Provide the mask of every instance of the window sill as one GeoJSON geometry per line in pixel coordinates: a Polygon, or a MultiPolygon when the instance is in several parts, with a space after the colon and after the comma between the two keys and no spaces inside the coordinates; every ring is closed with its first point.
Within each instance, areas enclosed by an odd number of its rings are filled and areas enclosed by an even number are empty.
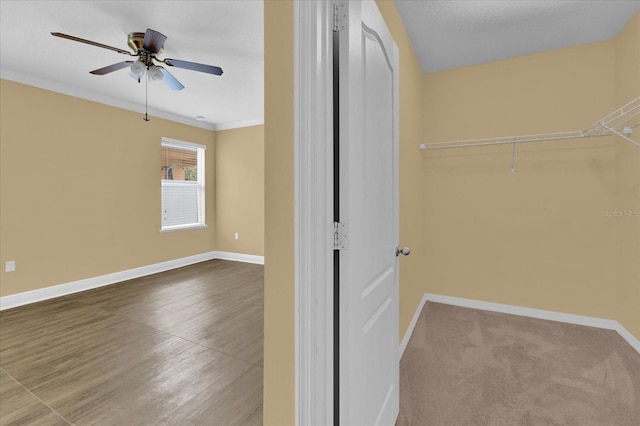
{"type": "Polygon", "coordinates": [[[190,224],[186,225],[177,225],[165,227],[161,228],[160,233],[172,232],[177,231],[187,230],[198,229],[206,229],[208,226],[205,224],[190,224]]]}

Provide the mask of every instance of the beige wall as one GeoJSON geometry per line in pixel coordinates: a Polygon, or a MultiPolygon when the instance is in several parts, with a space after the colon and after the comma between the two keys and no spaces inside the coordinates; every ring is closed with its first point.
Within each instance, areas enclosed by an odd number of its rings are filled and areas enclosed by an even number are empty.
{"type": "Polygon", "coordinates": [[[9,260],[16,260],[17,271],[8,273],[0,270],[0,292],[3,296],[129,269],[206,252],[214,250],[215,210],[213,191],[215,187],[214,173],[206,173],[206,215],[207,229],[160,233],[160,185],[159,181],[160,141],[162,136],[206,145],[206,163],[214,165],[214,132],[155,118],[148,122],[143,121],[141,114],[1,79],[0,134],[0,171],[1,264],[9,260]]]}
{"type": "Polygon", "coordinates": [[[216,228],[216,250],[237,253],[256,255],[264,255],[264,126],[260,125],[216,132],[215,166],[216,228]],[[234,236],[236,232],[240,235],[237,241],[234,236]]]}
{"type": "Polygon", "coordinates": [[[295,326],[294,305],[294,237],[293,156],[293,2],[289,1],[266,1],[264,5],[265,111],[264,137],[265,141],[265,303],[264,364],[264,393],[263,416],[265,426],[276,425],[293,425],[295,414],[295,373],[294,332],[295,326]]]}
{"type": "Polygon", "coordinates": [[[390,1],[377,1],[378,6],[399,49],[400,59],[400,113],[400,239],[399,243],[412,249],[412,255],[400,258],[400,312],[399,337],[402,339],[425,291],[424,286],[428,272],[423,266],[421,253],[424,253],[425,241],[422,237],[424,232],[423,204],[420,196],[422,184],[422,163],[418,148],[421,141],[423,98],[422,94],[423,74],[394,2],[390,1]]]}
{"type": "MultiPolygon", "coordinates": [[[[609,138],[517,146],[516,173],[510,173],[511,150],[509,146],[426,152],[422,154],[426,229],[423,237],[427,245],[424,261],[429,273],[425,290],[435,293],[619,320],[632,334],[640,335],[640,216],[617,218],[602,213],[617,209],[635,212],[640,209],[640,151],[629,143],[609,138]]],[[[640,95],[640,17],[636,16],[615,40],[591,44],[432,74],[424,75],[424,141],[447,140],[574,130],[579,130],[640,95]]]]}
{"type": "MultiPolygon", "coordinates": [[[[632,216],[624,216],[613,219],[616,223],[618,244],[617,258],[618,262],[617,303],[617,319],[632,333],[640,339],[640,217],[633,215],[640,211],[640,148],[620,139],[616,141],[617,187],[615,209],[631,212],[632,216]]],[[[621,106],[635,98],[640,96],[640,12],[630,22],[615,40],[616,66],[616,105],[621,106]]],[[[640,141],[639,132],[638,127],[633,136],[636,141],[640,141]]]]}
{"type": "MultiPolygon", "coordinates": [[[[424,236],[427,246],[423,263],[429,272],[426,290],[439,294],[607,318],[616,318],[616,251],[615,222],[602,216],[602,211],[615,205],[616,165],[614,139],[525,144],[517,146],[516,173],[511,173],[511,147],[484,147],[422,152],[426,230],[424,236]]],[[[425,75],[424,141],[447,140],[581,130],[615,108],[614,42],[608,41],[425,75]]]]}
{"type": "Polygon", "coordinates": [[[416,148],[420,142],[582,129],[640,94],[640,13],[615,40],[423,76],[393,1],[377,1],[379,7],[400,50],[401,182],[400,188],[401,244],[411,246],[414,254],[401,260],[400,337],[404,335],[423,294],[427,292],[617,319],[638,337],[640,330],[640,218],[615,219],[603,217],[602,209],[640,210],[640,151],[631,145],[611,138],[581,141],[576,151],[575,142],[543,144],[536,147],[521,145],[517,148],[516,173],[511,174],[511,147],[469,149],[458,152],[421,152],[416,148]]]}
{"type": "Polygon", "coordinates": [[[153,117],[150,122],[143,122],[141,114],[1,79],[0,134],[0,266],[0,297],[66,283],[217,250],[262,256],[264,245],[264,147],[263,126],[258,126],[215,132],[153,117]],[[159,182],[160,142],[162,136],[206,145],[206,229],[160,233],[160,186],[159,182]],[[16,272],[4,273],[4,261],[16,260],[16,272]],[[240,240],[234,240],[234,232],[239,232],[240,240]]]}

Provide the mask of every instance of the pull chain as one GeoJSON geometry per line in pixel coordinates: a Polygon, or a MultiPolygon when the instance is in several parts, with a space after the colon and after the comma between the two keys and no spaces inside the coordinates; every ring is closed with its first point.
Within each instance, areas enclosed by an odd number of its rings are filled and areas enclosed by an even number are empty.
{"type": "Polygon", "coordinates": [[[143,119],[143,120],[147,122],[151,120],[148,118],[148,75],[145,75],[145,115],[143,119]]]}

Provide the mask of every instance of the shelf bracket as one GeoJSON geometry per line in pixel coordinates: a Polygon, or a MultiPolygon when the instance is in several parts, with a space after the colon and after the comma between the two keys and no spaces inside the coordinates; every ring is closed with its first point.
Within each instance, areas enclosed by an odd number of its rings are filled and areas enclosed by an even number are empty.
{"type": "Polygon", "coordinates": [[[612,128],[611,128],[606,125],[602,123],[600,125],[608,131],[628,141],[638,147],[640,147],[640,143],[637,142],[628,137],[612,128]]]}

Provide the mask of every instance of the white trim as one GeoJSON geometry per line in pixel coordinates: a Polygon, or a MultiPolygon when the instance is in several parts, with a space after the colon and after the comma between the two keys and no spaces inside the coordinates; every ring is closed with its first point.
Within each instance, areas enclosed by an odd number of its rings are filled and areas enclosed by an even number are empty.
{"type": "Polygon", "coordinates": [[[333,240],[332,236],[333,222],[333,38],[332,28],[333,3],[321,0],[294,1],[294,179],[295,333],[295,424],[300,426],[333,424],[333,240]]]}
{"type": "Polygon", "coordinates": [[[181,224],[183,225],[178,225],[168,226],[160,229],[160,233],[164,233],[171,232],[187,230],[200,229],[205,229],[209,226],[206,224],[181,224]]]}
{"type": "MultiPolygon", "coordinates": [[[[93,93],[82,91],[65,84],[61,84],[40,78],[35,78],[31,76],[24,76],[10,70],[3,70],[2,74],[0,78],[39,88],[45,90],[59,93],[90,101],[123,109],[144,115],[142,109],[145,105],[139,105],[135,103],[93,93]]],[[[194,127],[215,131],[216,127],[214,124],[198,121],[191,117],[187,117],[164,111],[148,106],[148,113],[150,116],[184,124],[194,127]]]]}
{"type": "Polygon", "coordinates": [[[200,144],[191,142],[184,141],[163,136],[161,138],[161,146],[163,146],[180,149],[196,151],[199,149],[206,150],[208,146],[200,144]]]}
{"type": "Polygon", "coordinates": [[[586,326],[616,331],[619,335],[629,343],[634,349],[640,353],[640,340],[634,336],[617,321],[613,320],[594,317],[530,308],[469,299],[425,293],[419,306],[401,344],[401,352],[403,352],[413,331],[418,318],[427,301],[451,305],[509,314],[553,321],[586,326]]]}
{"type": "Polygon", "coordinates": [[[616,326],[615,331],[617,331],[620,336],[624,339],[640,354],[640,340],[633,335],[620,323],[616,321],[616,326]]]}
{"type": "Polygon", "coordinates": [[[120,282],[182,267],[209,260],[218,259],[237,261],[252,263],[263,264],[265,259],[261,256],[257,256],[225,252],[213,251],[205,253],[131,269],[71,282],[6,296],[0,297],[0,311],[45,300],[88,290],[120,282]]]}
{"type": "Polygon", "coordinates": [[[220,131],[234,129],[247,127],[251,127],[264,124],[264,119],[257,119],[255,120],[250,120],[238,122],[233,122],[217,124],[213,126],[213,131],[220,131]]]}
{"type": "Polygon", "coordinates": [[[235,261],[246,263],[259,264],[264,265],[264,256],[246,254],[230,252],[219,251],[215,251],[215,258],[217,259],[235,261]]]}
{"type": "Polygon", "coordinates": [[[427,293],[422,298],[422,299],[419,305],[414,313],[413,317],[405,333],[399,349],[399,357],[402,357],[407,346],[411,336],[414,330],[420,315],[426,303],[427,299],[427,293]]]}
{"type": "Polygon", "coordinates": [[[483,301],[431,294],[425,294],[427,301],[472,308],[484,310],[547,320],[593,327],[612,330],[616,328],[617,321],[599,318],[538,309],[483,301]]]}
{"type": "MultiPolygon", "coordinates": [[[[57,83],[39,78],[35,78],[31,76],[24,76],[11,70],[3,70],[2,74],[0,78],[11,81],[70,96],[143,114],[142,108],[145,107],[135,103],[93,93],[88,93],[65,84],[57,83]]],[[[199,121],[193,118],[180,115],[165,111],[159,110],[149,105],[148,112],[150,116],[159,118],[191,126],[208,130],[217,131],[254,126],[264,124],[264,118],[235,122],[218,123],[218,124],[199,121]]]]}

